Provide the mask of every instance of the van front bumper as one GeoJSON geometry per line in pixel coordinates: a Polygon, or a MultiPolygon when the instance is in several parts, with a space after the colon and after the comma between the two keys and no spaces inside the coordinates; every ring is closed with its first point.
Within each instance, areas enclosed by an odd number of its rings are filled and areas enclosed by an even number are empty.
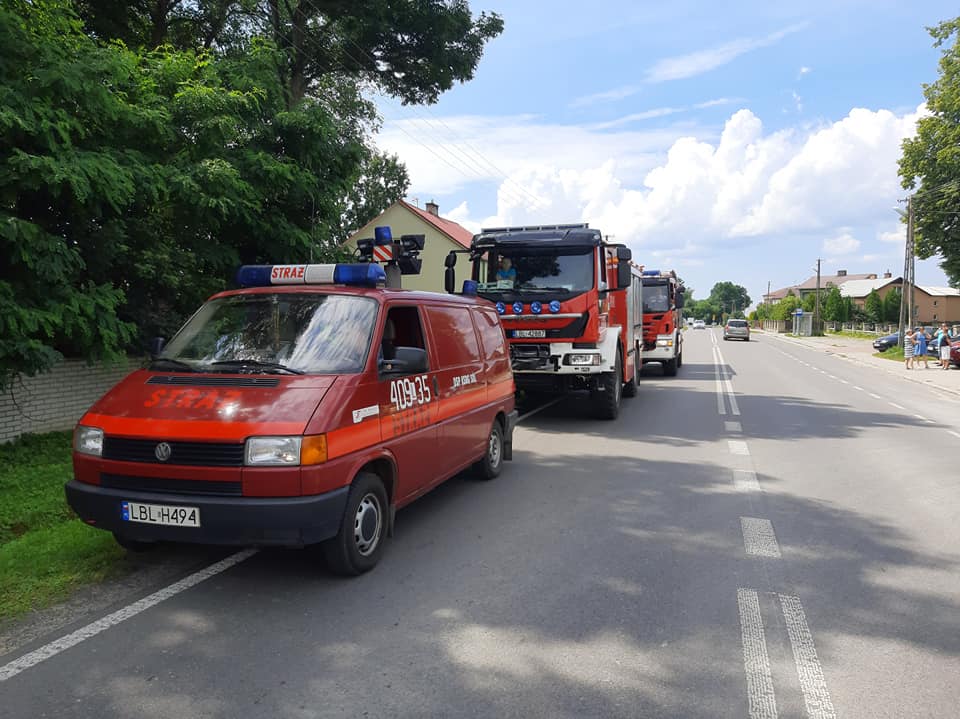
{"type": "Polygon", "coordinates": [[[136,541],[166,541],[217,545],[266,546],[302,546],[321,542],[336,535],[345,510],[349,487],[343,487],[323,494],[299,497],[264,498],[260,497],[218,497],[138,492],[97,486],[72,480],[65,485],[67,502],[83,521],[94,527],[117,533],[136,541]],[[200,527],[185,527],[149,524],[123,520],[121,506],[124,501],[180,507],[194,507],[199,510],[200,527]]]}

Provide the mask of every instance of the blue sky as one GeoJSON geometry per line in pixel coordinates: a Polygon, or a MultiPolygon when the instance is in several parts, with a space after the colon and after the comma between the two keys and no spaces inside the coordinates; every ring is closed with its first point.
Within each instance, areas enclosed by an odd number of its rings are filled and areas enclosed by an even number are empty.
{"type": "MultiPolygon", "coordinates": [[[[410,108],[383,97],[378,102],[385,121],[377,143],[400,156],[411,173],[410,199],[438,201],[441,213],[471,228],[507,224],[585,221],[633,247],[635,259],[648,267],[674,267],[701,298],[715,282],[729,280],[744,285],[757,301],[770,281],[775,288],[803,281],[821,257],[826,271],[902,273],[904,233],[895,210],[901,197],[896,165],[901,138],[911,135],[923,100],[920,84],[936,79],[938,55],[924,27],[957,14],[956,4],[932,0],[918,5],[882,0],[795,3],[613,2],[471,0],[472,11],[493,10],[504,16],[505,32],[488,45],[474,80],[449,91],[431,108],[410,108]]],[[[920,284],[947,284],[934,259],[917,264],[920,284]]]]}

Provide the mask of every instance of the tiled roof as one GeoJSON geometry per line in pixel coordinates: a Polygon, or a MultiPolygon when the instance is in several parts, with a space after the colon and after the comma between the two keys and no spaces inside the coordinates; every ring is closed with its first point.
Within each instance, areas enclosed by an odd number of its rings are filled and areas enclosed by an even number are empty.
{"type": "Polygon", "coordinates": [[[916,288],[923,291],[929,295],[936,296],[960,296],[960,290],[949,287],[925,286],[915,285],[916,288]]]}
{"type": "MultiPolygon", "coordinates": [[[[846,282],[857,280],[872,280],[877,279],[877,275],[873,273],[867,274],[826,275],[820,276],[820,285],[821,289],[831,285],[839,287],[846,282]]],[[[817,285],[817,278],[814,274],[797,287],[802,290],[815,290],[817,285]]]]}
{"type": "Polygon", "coordinates": [[[398,203],[409,211],[415,214],[441,232],[465,248],[469,248],[473,237],[473,233],[452,220],[446,219],[419,208],[401,199],[398,203]]]}

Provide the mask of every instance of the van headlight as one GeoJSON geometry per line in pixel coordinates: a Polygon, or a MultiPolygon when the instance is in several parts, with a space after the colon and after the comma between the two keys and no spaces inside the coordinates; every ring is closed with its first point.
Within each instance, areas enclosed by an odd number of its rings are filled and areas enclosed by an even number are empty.
{"type": "Polygon", "coordinates": [[[252,437],[247,439],[245,451],[245,464],[255,466],[295,466],[300,464],[300,457],[302,437],[298,436],[275,436],[273,437],[252,437]]]}
{"type": "Polygon", "coordinates": [[[102,429],[88,426],[78,425],[74,434],[74,449],[79,453],[97,457],[102,457],[104,433],[102,429]]]}
{"type": "Polygon", "coordinates": [[[245,449],[245,466],[282,466],[315,465],[327,462],[327,443],[325,434],[303,436],[280,436],[252,437],[247,439],[245,449]]]}

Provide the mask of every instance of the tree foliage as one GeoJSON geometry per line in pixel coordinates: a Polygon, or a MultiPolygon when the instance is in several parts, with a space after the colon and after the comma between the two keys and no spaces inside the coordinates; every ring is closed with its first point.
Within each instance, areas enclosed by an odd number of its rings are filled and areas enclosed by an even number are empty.
{"type": "Polygon", "coordinates": [[[207,295],[226,287],[241,263],[315,261],[334,256],[349,231],[364,224],[405,194],[410,181],[400,159],[380,153],[370,141],[380,119],[361,88],[377,88],[409,102],[431,102],[452,84],[471,78],[485,42],[500,32],[503,24],[495,14],[473,18],[465,0],[307,0],[281,3],[275,0],[85,0],[76,13],[70,0],[9,0],[0,7],[0,248],[6,261],[0,267],[0,388],[17,372],[35,373],[66,354],[94,359],[117,356],[150,335],[170,335],[207,295]]]}
{"type": "Polygon", "coordinates": [[[916,136],[903,141],[899,170],[903,187],[910,190],[920,186],[920,191],[914,201],[918,256],[922,258],[942,255],[941,265],[953,286],[960,286],[960,200],[960,41],[960,16],[928,29],[936,46],[942,50],[939,66],[940,74],[936,81],[923,87],[929,114],[918,120],[916,136]]]}
{"type": "Polygon", "coordinates": [[[823,304],[823,316],[824,320],[834,322],[843,322],[848,321],[847,308],[839,288],[835,286],[829,289],[823,304]]]}
{"type": "Polygon", "coordinates": [[[167,43],[179,49],[216,48],[219,54],[245,54],[252,38],[268,38],[280,51],[275,58],[275,70],[285,90],[289,108],[316,90],[318,84],[332,75],[345,76],[369,84],[407,104],[431,104],[455,83],[471,80],[486,42],[502,33],[503,21],[497,13],[481,13],[475,19],[466,0],[208,0],[107,0],[86,0],[82,5],[82,14],[99,38],[119,38],[131,46],[152,49],[167,43]]]}
{"type": "Polygon", "coordinates": [[[877,323],[883,321],[884,312],[883,311],[883,303],[877,290],[873,289],[867,296],[864,302],[864,310],[869,322],[877,323]]]}
{"type": "Polygon", "coordinates": [[[893,323],[898,322],[900,315],[902,293],[899,288],[893,288],[884,296],[882,312],[884,322],[893,323]]]}

